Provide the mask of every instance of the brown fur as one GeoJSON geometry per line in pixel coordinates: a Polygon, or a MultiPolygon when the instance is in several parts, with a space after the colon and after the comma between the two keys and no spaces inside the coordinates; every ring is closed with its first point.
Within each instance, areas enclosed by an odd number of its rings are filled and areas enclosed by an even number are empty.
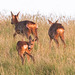
{"type": "Polygon", "coordinates": [[[11,13],[12,19],[11,20],[11,24],[14,24],[15,26],[15,32],[13,36],[15,37],[17,34],[20,34],[24,36],[25,34],[28,39],[30,39],[28,38],[32,36],[29,34],[33,34],[36,39],[37,40],[38,40],[37,31],[38,27],[37,24],[31,21],[27,20],[18,22],[18,20],[19,12],[17,15],[13,15],[12,11],[11,13]]]}
{"type": "Polygon", "coordinates": [[[30,56],[31,57],[33,61],[34,62],[35,62],[34,58],[31,54],[32,48],[33,50],[35,40],[30,40],[29,42],[25,41],[18,41],[17,44],[17,48],[16,46],[19,56],[21,57],[22,63],[23,65],[24,63],[24,58],[26,54],[28,61],[30,56]]]}
{"type": "Polygon", "coordinates": [[[55,23],[53,23],[49,20],[48,20],[51,25],[51,27],[49,29],[48,34],[50,38],[50,48],[51,46],[51,42],[53,38],[57,45],[58,48],[59,46],[58,37],[60,37],[64,45],[64,48],[66,46],[64,40],[64,27],[61,25],[63,24],[57,23],[58,19],[55,23]]]}

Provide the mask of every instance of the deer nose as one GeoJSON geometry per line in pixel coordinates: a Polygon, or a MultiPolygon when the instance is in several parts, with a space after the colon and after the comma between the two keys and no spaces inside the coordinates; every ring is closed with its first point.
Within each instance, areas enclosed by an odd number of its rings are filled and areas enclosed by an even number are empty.
{"type": "Polygon", "coordinates": [[[28,46],[28,49],[31,49],[31,46],[28,46]]]}

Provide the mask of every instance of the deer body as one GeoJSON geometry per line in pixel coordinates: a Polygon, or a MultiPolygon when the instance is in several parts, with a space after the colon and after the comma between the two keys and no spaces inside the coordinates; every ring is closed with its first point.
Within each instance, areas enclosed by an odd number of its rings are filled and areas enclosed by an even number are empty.
{"type": "Polygon", "coordinates": [[[50,20],[49,22],[51,25],[51,27],[49,29],[48,34],[50,38],[50,45],[51,47],[51,42],[53,38],[57,45],[58,48],[59,46],[58,37],[60,37],[64,45],[65,48],[64,35],[64,27],[61,25],[63,24],[57,23],[57,21],[54,23],[53,24],[50,20]]]}
{"type": "Polygon", "coordinates": [[[22,63],[23,64],[24,64],[24,60],[26,54],[27,56],[28,61],[30,56],[34,62],[34,58],[31,54],[32,48],[33,50],[35,40],[32,40],[28,42],[26,41],[18,41],[17,44],[17,48],[16,46],[19,56],[21,57],[22,63]]]}
{"type": "Polygon", "coordinates": [[[29,40],[29,36],[30,37],[32,36],[29,34],[33,34],[36,39],[37,40],[38,40],[37,31],[38,27],[37,24],[31,21],[27,20],[18,22],[18,18],[19,12],[17,15],[13,15],[12,11],[11,13],[12,17],[11,21],[12,22],[10,23],[15,25],[15,32],[13,36],[15,37],[17,34],[24,35],[22,36],[26,35],[26,36],[29,40]]]}

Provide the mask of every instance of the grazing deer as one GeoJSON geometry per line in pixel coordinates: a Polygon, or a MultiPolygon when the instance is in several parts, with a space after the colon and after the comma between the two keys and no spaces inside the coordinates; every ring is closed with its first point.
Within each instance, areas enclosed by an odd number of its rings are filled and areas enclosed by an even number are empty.
{"type": "Polygon", "coordinates": [[[28,61],[30,56],[31,57],[33,61],[34,62],[35,62],[34,58],[31,54],[32,48],[33,50],[35,40],[33,39],[34,40],[29,40],[29,42],[25,41],[18,41],[17,44],[16,48],[17,48],[18,53],[21,58],[22,62],[22,66],[24,63],[24,58],[26,54],[27,56],[28,61]]]}
{"type": "Polygon", "coordinates": [[[64,48],[66,46],[64,40],[64,26],[63,28],[62,24],[58,23],[57,24],[58,20],[54,23],[53,23],[49,20],[48,20],[51,25],[51,27],[49,29],[48,34],[50,38],[50,46],[51,48],[51,43],[53,38],[56,43],[58,48],[59,46],[58,38],[59,36],[62,41],[64,45],[64,48]]]}
{"type": "Polygon", "coordinates": [[[21,34],[22,36],[26,35],[26,36],[29,40],[29,36],[30,37],[32,36],[29,34],[33,34],[36,39],[37,40],[38,40],[37,31],[38,27],[36,23],[33,22],[28,20],[22,21],[20,21],[19,23],[18,18],[20,12],[16,15],[15,15],[11,12],[12,19],[11,20],[11,24],[14,24],[15,26],[15,33],[13,35],[14,38],[17,34],[21,34]]]}

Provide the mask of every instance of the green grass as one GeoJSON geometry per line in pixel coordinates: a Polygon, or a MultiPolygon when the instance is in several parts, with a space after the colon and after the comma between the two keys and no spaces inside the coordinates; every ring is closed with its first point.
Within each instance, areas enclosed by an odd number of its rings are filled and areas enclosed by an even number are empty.
{"type": "MultiPolygon", "coordinates": [[[[50,26],[47,22],[46,18],[37,14],[36,16],[27,15],[27,13],[25,16],[21,16],[23,17],[22,20],[27,19],[27,20],[31,20],[35,22],[37,22],[39,28],[38,29],[38,33],[39,41],[37,45],[37,42],[35,43],[34,48],[32,51],[32,55],[34,56],[35,60],[35,65],[31,59],[30,58],[30,62],[28,62],[26,56],[25,59],[25,63],[26,64],[22,65],[20,57],[19,58],[18,53],[16,49],[16,44],[18,40],[22,40],[22,36],[19,35],[18,34],[14,40],[13,35],[14,31],[15,33],[14,28],[13,24],[12,26],[10,22],[10,17],[4,18],[4,22],[3,20],[0,24],[0,75],[75,75],[75,27],[74,23],[71,22],[73,21],[67,20],[70,21],[69,25],[65,25],[63,21],[62,24],[64,25],[65,29],[65,37],[66,47],[64,50],[63,45],[60,39],[59,40],[60,45],[59,50],[57,47],[54,41],[52,42],[51,51],[49,48],[49,39],[50,41],[48,34],[48,30],[50,26]]],[[[25,40],[27,40],[26,38],[25,36],[25,40]]]]}

